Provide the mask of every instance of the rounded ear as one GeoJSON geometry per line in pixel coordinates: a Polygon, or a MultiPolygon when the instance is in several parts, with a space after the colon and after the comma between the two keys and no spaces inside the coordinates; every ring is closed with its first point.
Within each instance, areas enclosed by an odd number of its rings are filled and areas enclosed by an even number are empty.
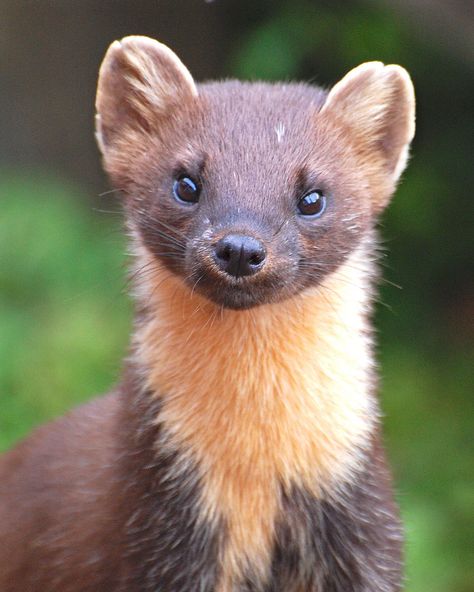
{"type": "Polygon", "coordinates": [[[367,62],[353,69],[331,89],[320,113],[333,114],[344,122],[356,135],[356,141],[363,146],[365,152],[371,152],[376,159],[380,159],[391,182],[396,183],[407,163],[409,146],[415,132],[415,98],[413,85],[407,71],[398,65],[385,65],[380,62],[367,62]]]}
{"type": "Polygon", "coordinates": [[[142,36],[129,36],[111,44],[100,67],[96,100],[96,136],[99,147],[104,156],[116,138],[128,129],[150,131],[161,118],[169,116],[170,112],[182,104],[194,99],[197,95],[196,86],[190,73],[176,55],[166,46],[153,39],[142,36]]]}

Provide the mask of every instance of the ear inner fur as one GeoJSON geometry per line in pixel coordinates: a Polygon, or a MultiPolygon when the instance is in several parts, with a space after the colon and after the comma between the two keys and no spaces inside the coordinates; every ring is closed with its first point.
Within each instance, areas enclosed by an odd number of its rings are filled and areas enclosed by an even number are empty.
{"type": "Polygon", "coordinates": [[[197,90],[191,75],[179,58],[165,45],[146,37],[138,36],[130,36],[111,44],[100,67],[96,101],[96,135],[99,146],[104,155],[116,135],[123,134],[123,128],[129,127],[149,131],[149,126],[157,122],[161,118],[169,115],[172,110],[197,97],[197,90]]]}
{"type": "Polygon", "coordinates": [[[406,164],[409,145],[414,136],[415,104],[413,85],[407,71],[398,65],[385,66],[380,62],[369,62],[354,68],[332,88],[321,110],[321,115],[338,118],[358,134],[360,143],[367,143],[371,152],[379,152],[385,168],[393,183],[396,183],[406,164]]]}

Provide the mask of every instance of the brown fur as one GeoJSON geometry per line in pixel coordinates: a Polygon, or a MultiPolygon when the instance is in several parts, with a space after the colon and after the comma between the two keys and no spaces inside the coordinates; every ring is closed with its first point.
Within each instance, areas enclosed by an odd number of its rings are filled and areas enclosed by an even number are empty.
{"type": "Polygon", "coordinates": [[[230,82],[196,85],[186,68],[168,48],[152,40],[135,36],[112,44],[101,67],[97,98],[97,139],[113,184],[122,190],[134,255],[138,311],[131,358],[117,394],[77,411],[64,420],[42,429],[0,461],[0,537],[10,545],[0,562],[1,592],[151,591],[184,592],[395,592],[401,588],[401,534],[379,436],[369,318],[376,246],[373,228],[402,171],[413,132],[414,108],[412,84],[403,69],[374,62],[357,67],[328,93],[306,85],[271,85],[230,82]],[[232,278],[215,263],[215,244],[230,232],[248,235],[265,246],[265,264],[256,275],[232,278]],[[183,174],[199,180],[202,194],[198,205],[184,204],[172,196],[173,182],[183,174]],[[326,210],[318,220],[302,217],[295,208],[302,196],[317,189],[326,198],[326,210]]]}

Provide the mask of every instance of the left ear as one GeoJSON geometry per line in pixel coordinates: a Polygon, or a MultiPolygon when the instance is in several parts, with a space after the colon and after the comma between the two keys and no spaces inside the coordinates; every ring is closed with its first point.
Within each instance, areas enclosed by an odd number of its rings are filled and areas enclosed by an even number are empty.
{"type": "Polygon", "coordinates": [[[191,104],[197,97],[197,88],[189,71],[174,53],[166,46],[153,39],[142,36],[129,36],[111,44],[100,67],[96,100],[96,137],[107,166],[108,158],[129,130],[147,130],[173,117],[178,118],[182,106],[191,104]]]}
{"type": "Polygon", "coordinates": [[[357,134],[357,142],[364,147],[364,152],[370,151],[377,159],[381,159],[390,181],[395,185],[407,163],[409,146],[415,132],[415,100],[413,84],[406,70],[398,65],[385,65],[380,62],[367,62],[353,69],[331,89],[320,113],[333,114],[357,134]]]}

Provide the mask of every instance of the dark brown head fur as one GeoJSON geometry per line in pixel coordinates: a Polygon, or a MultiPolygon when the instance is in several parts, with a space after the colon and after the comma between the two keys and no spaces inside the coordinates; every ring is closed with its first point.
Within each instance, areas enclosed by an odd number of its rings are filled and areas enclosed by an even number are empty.
{"type": "Polygon", "coordinates": [[[115,185],[124,190],[130,226],[150,252],[168,268],[179,275],[190,286],[218,304],[231,308],[244,308],[284,299],[320,282],[346,259],[373,225],[374,219],[393,189],[412,131],[410,118],[393,129],[393,119],[413,106],[408,78],[401,68],[368,63],[349,74],[330,94],[309,85],[255,84],[233,81],[195,86],[183,65],[163,45],[140,38],[129,38],[112,47],[103,63],[98,96],[98,133],[106,167],[115,185]],[[240,278],[225,272],[216,262],[216,244],[224,237],[235,234],[257,240],[262,245],[265,259],[257,272],[240,278]],[[200,192],[198,203],[181,203],[173,197],[173,183],[184,175],[195,181],[200,192]],[[304,196],[315,191],[325,200],[325,212],[318,218],[300,214],[297,204],[304,196]]]}

